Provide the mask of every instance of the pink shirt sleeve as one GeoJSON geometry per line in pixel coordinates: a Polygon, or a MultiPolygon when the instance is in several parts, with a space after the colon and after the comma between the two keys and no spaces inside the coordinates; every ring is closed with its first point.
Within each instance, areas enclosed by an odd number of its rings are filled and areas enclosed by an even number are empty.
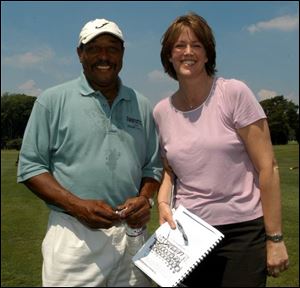
{"type": "Polygon", "coordinates": [[[253,93],[246,84],[240,81],[232,79],[225,88],[225,94],[229,95],[229,97],[235,99],[229,99],[233,105],[233,122],[235,129],[242,128],[251,124],[259,120],[259,119],[266,118],[266,116],[262,107],[259,103],[255,97],[253,93]]]}

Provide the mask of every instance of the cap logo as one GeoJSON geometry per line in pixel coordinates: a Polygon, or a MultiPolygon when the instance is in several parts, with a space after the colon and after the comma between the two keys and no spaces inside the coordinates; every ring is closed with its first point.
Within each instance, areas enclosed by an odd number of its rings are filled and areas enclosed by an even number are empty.
{"type": "Polygon", "coordinates": [[[95,26],[96,29],[99,29],[108,24],[110,23],[107,22],[102,25],[100,26],[95,26]]]}
{"type": "Polygon", "coordinates": [[[121,31],[117,25],[113,22],[109,21],[105,19],[96,19],[92,21],[90,21],[84,25],[79,35],[79,41],[78,46],[79,48],[81,44],[86,44],[97,36],[103,33],[113,34],[112,35],[118,38],[124,43],[124,39],[121,31]]]}

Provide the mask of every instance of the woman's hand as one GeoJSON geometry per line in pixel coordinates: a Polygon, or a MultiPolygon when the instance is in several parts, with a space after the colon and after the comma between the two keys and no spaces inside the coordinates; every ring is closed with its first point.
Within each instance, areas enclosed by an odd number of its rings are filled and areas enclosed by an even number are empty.
{"type": "Polygon", "coordinates": [[[158,203],[159,213],[159,224],[161,225],[166,222],[168,222],[169,226],[173,229],[177,228],[176,227],[176,225],[173,219],[172,212],[168,203],[163,201],[162,201],[158,203]]]}
{"type": "Polygon", "coordinates": [[[280,273],[288,269],[289,263],[289,261],[286,247],[283,241],[276,243],[269,241],[267,241],[267,265],[268,275],[273,277],[277,277],[281,274],[280,273]]]}

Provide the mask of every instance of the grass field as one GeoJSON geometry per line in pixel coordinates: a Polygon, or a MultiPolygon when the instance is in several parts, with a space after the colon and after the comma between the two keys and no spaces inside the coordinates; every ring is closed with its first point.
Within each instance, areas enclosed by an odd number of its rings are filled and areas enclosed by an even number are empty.
{"type": "MultiPolygon", "coordinates": [[[[16,167],[15,162],[17,158],[17,151],[7,150],[1,152],[1,287],[41,287],[41,268],[42,264],[41,249],[41,244],[46,228],[47,223],[48,209],[44,203],[22,185],[16,183],[16,167]]],[[[284,235],[290,258],[290,269],[277,278],[268,278],[268,287],[299,287],[299,248],[298,244],[299,240],[299,168],[290,170],[290,167],[299,167],[299,148],[298,144],[290,144],[283,146],[274,146],[275,153],[279,164],[281,179],[284,235]]],[[[152,212],[152,220],[148,227],[150,234],[158,226],[156,206],[152,212]]]]}

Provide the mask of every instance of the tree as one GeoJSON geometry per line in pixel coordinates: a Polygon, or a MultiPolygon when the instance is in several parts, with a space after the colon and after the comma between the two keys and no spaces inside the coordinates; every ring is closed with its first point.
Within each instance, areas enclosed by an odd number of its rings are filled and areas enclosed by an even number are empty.
{"type": "Polygon", "coordinates": [[[297,114],[297,117],[295,127],[295,132],[296,130],[295,134],[295,138],[297,141],[299,145],[299,114],[297,114]]]}
{"type": "Polygon", "coordinates": [[[268,99],[261,101],[260,103],[264,110],[268,118],[268,120],[272,142],[274,144],[287,144],[289,140],[297,140],[299,144],[299,115],[298,110],[299,106],[290,101],[286,99],[281,95],[268,99]]]}
{"type": "Polygon", "coordinates": [[[4,93],[1,97],[1,148],[5,147],[7,141],[23,137],[23,134],[26,126],[34,103],[37,97],[29,96],[22,94],[14,94],[4,93]]]}

